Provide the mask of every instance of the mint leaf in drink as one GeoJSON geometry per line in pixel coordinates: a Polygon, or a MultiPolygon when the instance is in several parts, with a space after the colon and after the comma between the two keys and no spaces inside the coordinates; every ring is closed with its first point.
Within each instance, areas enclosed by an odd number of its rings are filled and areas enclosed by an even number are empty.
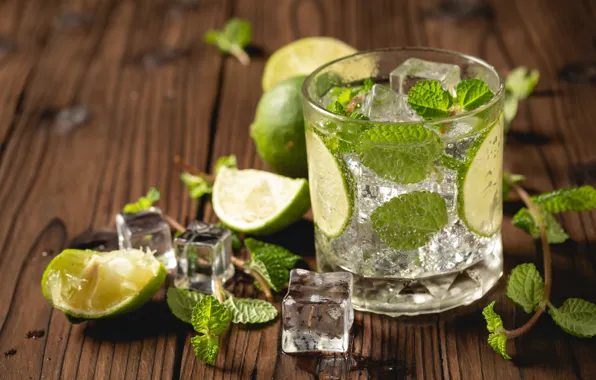
{"type": "Polygon", "coordinates": [[[179,289],[174,287],[170,287],[167,292],[166,299],[169,309],[177,318],[186,323],[191,323],[193,309],[201,300],[208,295],[191,290],[179,289]]]}
{"type": "Polygon", "coordinates": [[[191,338],[190,342],[191,342],[194,351],[198,359],[209,364],[214,365],[219,349],[219,342],[217,338],[213,336],[209,335],[199,335],[191,338]]]}
{"type": "Polygon", "coordinates": [[[227,310],[217,299],[207,294],[193,309],[191,319],[191,323],[196,332],[203,334],[218,336],[222,334],[228,327],[230,321],[230,317],[227,310]]]}
{"type": "Polygon", "coordinates": [[[333,102],[327,106],[327,110],[338,115],[346,116],[346,111],[344,107],[340,102],[336,101],[333,102]]]}
{"type": "Polygon", "coordinates": [[[518,67],[511,71],[507,77],[505,87],[507,92],[511,94],[515,99],[520,100],[526,99],[533,91],[540,77],[538,70],[529,71],[526,67],[518,67]]]}
{"type": "Polygon", "coordinates": [[[596,305],[583,299],[573,298],[569,298],[564,301],[562,306],[558,308],[550,308],[548,312],[556,323],[566,332],[572,335],[583,338],[588,338],[596,336],[596,305]]]}
{"type": "Polygon", "coordinates": [[[180,176],[181,181],[185,184],[189,192],[190,197],[194,199],[198,199],[207,194],[212,194],[213,184],[208,181],[205,177],[192,174],[187,172],[183,172],[180,176]]]}
{"type": "MultiPolygon", "coordinates": [[[[542,210],[542,214],[549,243],[554,244],[562,243],[568,239],[569,237],[557,220],[552,214],[542,210]]],[[[521,208],[514,216],[512,220],[513,225],[523,230],[531,235],[535,238],[540,238],[540,230],[530,212],[527,208],[521,208]]]]}
{"type": "Polygon", "coordinates": [[[456,89],[457,97],[456,102],[467,111],[473,110],[488,102],[494,97],[494,93],[489,88],[486,83],[478,79],[465,79],[458,83],[456,89]]]}
{"type": "Polygon", "coordinates": [[[252,26],[248,21],[237,18],[233,18],[227,21],[222,31],[212,29],[207,31],[204,36],[204,42],[215,45],[223,52],[234,55],[243,65],[247,65],[250,63],[250,59],[244,48],[249,45],[252,39],[252,26]]]}
{"type": "MultiPolygon", "coordinates": [[[[245,264],[249,269],[257,271],[265,280],[274,291],[281,291],[286,285],[289,279],[289,272],[300,258],[300,256],[295,255],[283,247],[272,244],[261,242],[251,238],[247,238],[244,243],[251,254],[252,259],[245,264]]],[[[258,282],[255,282],[255,286],[260,289],[258,282]]]]}
{"type": "Polygon", "coordinates": [[[222,167],[231,168],[237,168],[237,159],[235,155],[231,155],[229,156],[225,156],[219,157],[216,161],[214,171],[215,175],[218,175],[217,174],[222,167]]]}
{"type": "Polygon", "coordinates": [[[230,314],[232,323],[241,323],[245,324],[264,323],[273,320],[278,314],[277,309],[270,303],[266,301],[257,299],[231,297],[225,300],[224,305],[230,314]]]}
{"type": "Polygon", "coordinates": [[[447,223],[447,210],[445,201],[439,194],[426,191],[415,191],[398,196],[383,204],[373,211],[371,218],[373,228],[383,242],[395,249],[406,250],[414,249],[422,246],[428,242],[432,234],[441,230],[447,223]]]}
{"type": "Polygon", "coordinates": [[[125,213],[136,213],[147,209],[151,207],[154,203],[160,199],[160,192],[155,187],[151,187],[148,191],[146,195],[141,197],[134,203],[129,203],[124,206],[123,211],[125,213]]]}
{"type": "Polygon", "coordinates": [[[363,114],[357,111],[352,111],[348,116],[353,119],[358,120],[369,120],[369,118],[363,114]]]}
{"type": "Polygon", "coordinates": [[[583,186],[576,188],[561,189],[538,195],[530,198],[544,210],[548,212],[555,213],[574,211],[589,211],[596,208],[596,190],[591,186],[583,186]]]}
{"type": "Polygon", "coordinates": [[[533,263],[525,263],[517,266],[512,270],[507,283],[506,294],[511,300],[521,306],[527,314],[535,310],[544,297],[544,283],[540,274],[533,263]]]}
{"type": "Polygon", "coordinates": [[[362,90],[365,91],[370,91],[374,85],[375,84],[373,80],[369,78],[366,78],[363,82],[363,86],[362,90]]]}
{"type": "Polygon", "coordinates": [[[421,125],[382,125],[368,130],[361,134],[360,142],[356,148],[356,152],[364,165],[373,170],[381,177],[394,182],[407,184],[421,181],[429,175],[434,169],[433,161],[441,155],[444,149],[443,143],[437,134],[421,125]]]}
{"type": "Polygon", "coordinates": [[[492,333],[501,333],[503,330],[503,325],[501,317],[497,314],[494,310],[495,301],[493,301],[484,308],[482,312],[483,315],[487,324],[487,330],[492,333]]]}
{"type": "Polygon", "coordinates": [[[443,89],[438,80],[423,80],[418,82],[415,86],[411,88],[408,94],[408,102],[414,111],[426,120],[432,120],[439,119],[450,116],[450,109],[453,104],[453,99],[449,92],[443,89]]]}
{"type": "Polygon", "coordinates": [[[507,360],[511,360],[511,357],[507,354],[506,350],[506,346],[507,338],[505,334],[501,333],[491,333],[488,338],[488,342],[491,348],[496,352],[500,354],[503,358],[507,360]]]}
{"type": "Polygon", "coordinates": [[[345,107],[350,101],[352,96],[351,95],[352,92],[350,88],[345,88],[338,97],[337,100],[340,104],[345,107]]]}
{"type": "Polygon", "coordinates": [[[526,180],[526,177],[518,174],[504,173],[503,180],[502,190],[503,192],[503,201],[507,200],[509,195],[510,191],[509,185],[505,178],[507,175],[512,182],[517,184],[522,182],[526,180]]]}

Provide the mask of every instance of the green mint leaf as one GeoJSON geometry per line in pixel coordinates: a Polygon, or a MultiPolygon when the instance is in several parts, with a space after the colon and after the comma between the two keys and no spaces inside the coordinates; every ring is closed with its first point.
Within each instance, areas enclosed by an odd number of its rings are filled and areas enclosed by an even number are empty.
{"type": "Polygon", "coordinates": [[[457,98],[457,103],[468,111],[475,109],[488,102],[494,97],[494,93],[489,88],[486,83],[478,79],[465,79],[458,83],[456,88],[457,98]]]}
{"type": "Polygon", "coordinates": [[[526,99],[533,91],[539,79],[539,72],[536,70],[529,72],[527,68],[523,67],[518,67],[511,71],[507,77],[505,86],[507,91],[511,94],[514,99],[521,100],[526,99]]]}
{"type": "Polygon", "coordinates": [[[506,92],[504,98],[504,125],[505,123],[504,130],[505,135],[509,131],[511,124],[512,120],[514,119],[516,115],[518,110],[519,100],[510,94],[506,92]]]}
{"type": "Polygon", "coordinates": [[[191,343],[194,351],[198,359],[209,364],[214,365],[219,349],[219,342],[217,338],[213,336],[207,335],[199,335],[191,338],[191,343]]]}
{"type": "Polygon", "coordinates": [[[449,92],[442,88],[439,81],[435,80],[423,80],[418,82],[415,86],[411,88],[408,94],[408,102],[414,111],[415,111],[426,120],[432,120],[439,119],[450,116],[450,109],[453,104],[453,99],[449,92]]]}
{"type": "Polygon", "coordinates": [[[507,181],[505,180],[507,175],[512,182],[517,184],[522,182],[526,180],[526,177],[518,174],[504,173],[503,178],[503,184],[502,188],[503,198],[504,202],[508,198],[510,191],[509,185],[507,181]]]}
{"type": "Polygon", "coordinates": [[[503,325],[501,317],[497,314],[494,310],[495,301],[493,301],[483,309],[482,313],[486,321],[487,325],[487,330],[492,333],[499,333],[503,331],[503,325]]]}
{"type": "Polygon", "coordinates": [[[346,116],[346,112],[344,107],[340,102],[336,101],[333,102],[327,106],[327,110],[331,112],[339,115],[346,116]]]}
{"type": "Polygon", "coordinates": [[[191,290],[179,289],[174,287],[170,287],[167,292],[166,299],[169,308],[173,315],[182,321],[190,324],[192,319],[192,313],[195,306],[208,295],[191,290]]]}
{"type": "MultiPolygon", "coordinates": [[[[545,211],[542,211],[548,242],[554,244],[562,243],[568,239],[569,237],[557,220],[552,214],[545,211]]],[[[540,238],[540,230],[530,212],[527,208],[521,208],[514,216],[512,220],[513,225],[525,231],[535,238],[540,238]]]]}
{"type": "Polygon", "coordinates": [[[557,325],[558,325],[566,332],[577,337],[588,338],[596,336],[596,305],[583,299],[573,298],[569,298],[564,301],[562,306],[558,308],[549,308],[549,313],[557,325]]]}
{"type": "Polygon", "coordinates": [[[160,192],[155,187],[151,187],[148,191],[146,195],[141,197],[134,203],[129,203],[124,206],[123,211],[125,213],[136,213],[147,209],[151,207],[154,203],[160,199],[160,192]]]}
{"type": "Polygon", "coordinates": [[[349,116],[350,118],[358,120],[369,120],[369,118],[363,114],[357,111],[354,111],[349,114],[349,116]]]}
{"type": "Polygon", "coordinates": [[[191,322],[194,329],[199,333],[217,336],[221,335],[228,327],[230,319],[229,313],[223,305],[219,303],[217,299],[207,294],[193,309],[192,313],[191,322]]]}
{"type": "Polygon", "coordinates": [[[243,48],[250,44],[252,37],[252,27],[250,23],[246,20],[237,18],[232,18],[226,22],[224,27],[223,34],[228,41],[232,44],[237,46],[243,48]]]}
{"type": "Polygon", "coordinates": [[[220,169],[224,167],[229,168],[237,168],[237,159],[235,155],[231,155],[229,156],[223,156],[218,158],[215,164],[214,172],[216,176],[220,169]]]}
{"type": "Polygon", "coordinates": [[[296,263],[300,260],[301,257],[293,254],[285,248],[274,244],[262,242],[248,237],[245,241],[245,245],[254,258],[258,259],[264,262],[269,261],[274,261],[284,268],[292,269],[296,263]]]}
{"type": "Polygon", "coordinates": [[[402,250],[408,250],[420,247],[428,242],[432,234],[441,230],[448,223],[447,210],[445,201],[439,194],[426,191],[416,191],[398,196],[383,204],[373,211],[371,218],[373,228],[377,233],[382,241],[394,248],[402,250]]]}
{"type": "Polygon", "coordinates": [[[252,323],[264,323],[273,320],[278,314],[277,309],[270,303],[266,301],[257,299],[228,297],[225,301],[224,304],[230,314],[232,323],[254,324],[252,323]]]}
{"type": "Polygon", "coordinates": [[[362,90],[365,91],[370,91],[374,85],[375,84],[373,80],[369,78],[366,78],[363,82],[363,86],[362,90]]]}
{"type": "MultiPolygon", "coordinates": [[[[246,261],[244,265],[246,269],[256,272],[262,276],[265,281],[273,290],[278,291],[276,283],[274,283],[269,273],[265,264],[259,260],[254,258],[246,261]]],[[[255,281],[255,285],[258,289],[262,290],[260,286],[261,285],[257,285],[257,281],[255,281]]]]}
{"type": "Polygon", "coordinates": [[[210,29],[205,33],[203,38],[204,42],[215,45],[217,45],[218,39],[221,38],[221,32],[214,30],[210,29]]]}
{"type": "Polygon", "coordinates": [[[559,189],[551,192],[538,195],[531,198],[538,205],[547,212],[556,213],[572,211],[589,211],[596,208],[596,190],[591,186],[582,186],[578,188],[559,189]]]}
{"type": "Polygon", "coordinates": [[[507,354],[506,349],[506,345],[507,339],[504,333],[491,333],[488,338],[488,342],[490,347],[496,352],[500,354],[503,358],[507,360],[511,360],[511,357],[507,354]]]}
{"type": "Polygon", "coordinates": [[[535,310],[544,297],[544,283],[540,274],[533,263],[525,263],[517,266],[513,269],[508,279],[506,291],[507,296],[514,302],[521,306],[527,314],[535,310]]]}
{"type": "Polygon", "coordinates": [[[382,178],[399,183],[416,183],[427,177],[434,169],[434,160],[441,155],[444,149],[443,143],[437,134],[421,125],[385,125],[370,129],[361,134],[360,142],[356,148],[356,152],[364,165],[376,172],[382,178]]]}
{"type": "Polygon", "coordinates": [[[213,185],[207,179],[202,176],[193,175],[187,172],[183,172],[180,176],[181,181],[185,184],[189,192],[190,197],[194,199],[198,199],[207,194],[212,193],[213,185]]]}
{"type": "Polygon", "coordinates": [[[350,101],[352,96],[351,97],[352,90],[349,88],[345,88],[338,97],[337,100],[337,101],[345,107],[350,101]]]}

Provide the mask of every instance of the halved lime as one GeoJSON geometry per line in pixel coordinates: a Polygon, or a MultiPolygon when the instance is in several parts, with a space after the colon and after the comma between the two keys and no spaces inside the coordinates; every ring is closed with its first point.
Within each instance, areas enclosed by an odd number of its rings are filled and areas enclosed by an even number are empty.
{"type": "Polygon", "coordinates": [[[308,190],[308,181],[304,179],[294,179],[264,171],[251,169],[241,170],[230,168],[222,168],[218,173],[214,185],[212,198],[213,208],[222,223],[237,231],[258,235],[270,234],[280,230],[301,218],[308,209],[310,205],[308,190]]]}
{"type": "Polygon", "coordinates": [[[461,217],[470,230],[482,236],[491,236],[499,230],[502,222],[502,165],[503,143],[503,121],[502,117],[481,135],[468,152],[466,160],[467,169],[461,170],[459,181],[459,209],[461,217]]]}
{"type": "Polygon", "coordinates": [[[53,259],[44,272],[41,283],[44,296],[53,306],[72,317],[88,319],[94,319],[123,313],[139,307],[148,301],[162,286],[166,277],[166,271],[162,263],[155,258],[152,253],[133,249],[103,252],[67,249],[53,259]]]}
{"type": "Polygon", "coordinates": [[[321,137],[311,129],[307,129],[306,135],[311,201],[315,223],[324,234],[331,237],[339,236],[347,225],[352,213],[352,199],[350,195],[349,176],[348,172],[327,148],[321,137]]]}
{"type": "Polygon", "coordinates": [[[273,87],[276,83],[294,76],[303,75],[307,75],[324,64],[341,57],[356,53],[357,50],[341,41],[328,37],[310,37],[297,40],[277,50],[267,61],[262,78],[262,85],[264,92],[273,87]]]}

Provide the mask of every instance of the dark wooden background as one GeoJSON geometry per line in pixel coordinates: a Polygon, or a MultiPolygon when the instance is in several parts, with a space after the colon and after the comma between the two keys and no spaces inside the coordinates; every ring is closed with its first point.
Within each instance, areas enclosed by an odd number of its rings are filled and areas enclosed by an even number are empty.
{"type": "MultiPolygon", "coordinates": [[[[596,379],[596,341],[576,339],[563,333],[545,315],[533,331],[509,345],[514,361],[505,361],[489,349],[480,309],[493,299],[507,326],[521,325],[528,316],[505,299],[502,283],[484,299],[468,307],[439,315],[397,319],[362,313],[356,315],[351,359],[294,358],[279,352],[280,322],[259,329],[234,325],[226,334],[215,367],[197,361],[189,344],[190,331],[167,314],[164,303],[155,302],[128,317],[92,324],[72,325],[43,299],[39,284],[43,270],[55,254],[68,245],[91,246],[104,239],[86,231],[108,228],[123,205],[157,184],[164,196],[159,206],[180,221],[197,218],[215,220],[210,207],[190,200],[170,162],[177,153],[201,170],[208,170],[219,155],[236,154],[241,167],[265,168],[257,156],[248,131],[261,90],[260,79],[267,56],[286,43],[303,36],[324,35],[337,37],[360,49],[402,45],[420,45],[447,48],[485,58],[503,72],[522,64],[540,70],[541,79],[534,96],[523,104],[507,142],[506,165],[511,171],[529,175],[528,185],[533,191],[596,183],[596,3],[588,0],[442,1],[427,0],[351,1],[221,0],[1,0],[0,13],[0,378],[9,380],[32,379],[290,379],[336,378],[365,379],[596,379]],[[248,18],[254,25],[253,63],[246,68],[201,41],[208,28],[219,28],[231,16],[248,18]],[[54,122],[58,111],[73,104],[89,108],[91,117],[83,126],[67,131],[54,122]]],[[[595,302],[596,271],[596,213],[568,214],[561,219],[573,240],[554,248],[554,302],[576,295],[595,302]]],[[[522,261],[541,263],[540,253],[532,240],[509,224],[518,203],[508,204],[503,232],[507,270],[522,261]]],[[[312,224],[305,220],[274,239],[301,254],[313,256],[312,224]]],[[[234,286],[235,293],[253,294],[251,283],[240,280],[234,286]]]]}

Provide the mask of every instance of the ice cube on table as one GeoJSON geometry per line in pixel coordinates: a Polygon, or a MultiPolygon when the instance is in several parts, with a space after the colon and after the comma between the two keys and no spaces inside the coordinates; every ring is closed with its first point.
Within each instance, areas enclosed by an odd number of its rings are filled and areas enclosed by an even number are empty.
{"type": "Polygon", "coordinates": [[[198,221],[193,221],[182,234],[174,239],[174,244],[178,266],[174,282],[175,286],[182,288],[188,288],[211,293],[214,289],[214,282],[219,280],[223,283],[234,275],[234,268],[231,260],[232,252],[232,235],[229,229],[218,227],[198,221]]]}
{"type": "Polygon", "coordinates": [[[398,93],[406,95],[409,91],[418,81],[427,79],[434,80],[438,80],[443,88],[455,96],[455,89],[460,80],[460,67],[457,65],[427,61],[416,58],[409,58],[398,67],[390,73],[390,84],[392,89],[398,93]]]}
{"type": "Polygon", "coordinates": [[[148,249],[154,252],[155,257],[161,261],[168,270],[176,269],[176,260],[172,245],[172,238],[170,228],[168,224],[163,218],[161,210],[156,207],[151,207],[147,209],[136,213],[119,213],[116,217],[116,222],[118,237],[119,249],[126,249],[134,248],[144,250],[148,249]]]}
{"type": "Polygon", "coordinates": [[[409,105],[407,101],[407,96],[398,93],[385,86],[379,84],[375,84],[365,98],[362,105],[363,114],[373,121],[390,122],[402,122],[419,121],[421,119],[409,105]]]}
{"type": "Polygon", "coordinates": [[[347,352],[349,343],[349,331],[353,322],[353,312],[351,300],[353,285],[352,274],[347,272],[317,273],[302,269],[293,269],[290,274],[290,279],[287,293],[282,302],[282,316],[283,320],[282,341],[282,350],[287,353],[317,352],[321,351],[332,352],[347,352]]]}

